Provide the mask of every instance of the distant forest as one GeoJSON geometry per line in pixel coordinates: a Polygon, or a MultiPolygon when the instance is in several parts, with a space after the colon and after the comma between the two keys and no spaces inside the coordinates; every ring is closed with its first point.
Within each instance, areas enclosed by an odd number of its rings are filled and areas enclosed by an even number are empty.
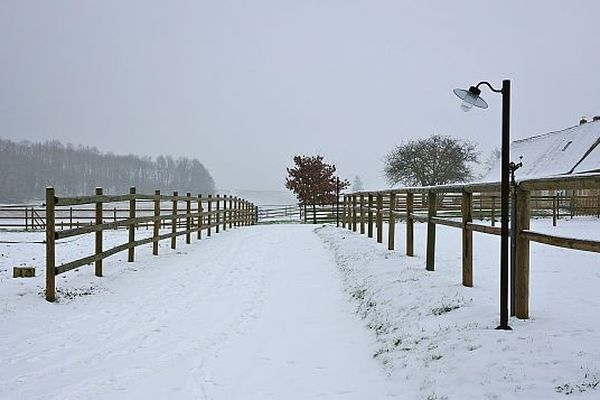
{"type": "Polygon", "coordinates": [[[215,183],[209,172],[197,159],[181,158],[175,159],[170,156],[160,156],[155,159],[133,155],[117,155],[110,153],[103,153],[92,147],[65,145],[57,141],[34,143],[26,141],[18,142],[0,139],[0,203],[15,203],[43,199],[46,186],[54,186],[58,196],[92,195],[96,186],[104,187],[104,194],[127,194],[130,187],[135,185],[138,193],[153,194],[155,189],[159,189],[165,194],[174,191],[200,193],[214,193],[215,183]]]}

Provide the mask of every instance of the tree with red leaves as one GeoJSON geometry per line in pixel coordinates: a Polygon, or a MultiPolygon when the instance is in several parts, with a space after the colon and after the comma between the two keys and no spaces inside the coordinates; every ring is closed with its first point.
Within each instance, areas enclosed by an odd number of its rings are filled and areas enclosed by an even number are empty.
{"type": "Polygon", "coordinates": [[[297,197],[300,203],[313,206],[313,218],[316,222],[316,205],[334,204],[337,200],[337,196],[336,189],[341,191],[350,185],[349,181],[340,179],[334,175],[336,169],[335,165],[324,163],[323,156],[317,155],[315,156],[295,156],[293,160],[295,165],[293,168],[287,168],[288,176],[286,179],[286,188],[290,189],[297,197]]]}

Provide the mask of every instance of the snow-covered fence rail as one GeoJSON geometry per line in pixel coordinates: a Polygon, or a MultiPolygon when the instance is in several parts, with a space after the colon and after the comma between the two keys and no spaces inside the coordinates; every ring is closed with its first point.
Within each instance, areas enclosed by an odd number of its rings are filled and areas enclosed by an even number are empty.
{"type": "MultiPolygon", "coordinates": [[[[446,185],[427,187],[415,187],[381,191],[349,193],[343,197],[342,227],[371,237],[375,236],[378,243],[382,243],[384,235],[384,219],[388,222],[387,227],[388,249],[393,250],[395,246],[396,219],[402,219],[406,222],[405,253],[409,256],[414,256],[414,221],[427,223],[426,258],[426,270],[435,271],[436,224],[462,229],[462,284],[470,288],[473,284],[473,232],[496,235],[501,235],[501,228],[494,226],[495,214],[495,199],[500,191],[500,183],[446,185]],[[473,220],[491,217],[492,224],[477,223],[473,220]]],[[[514,245],[513,306],[510,313],[519,318],[529,318],[529,295],[530,245],[531,241],[553,246],[600,253],[600,241],[563,237],[530,230],[530,220],[534,215],[532,206],[539,200],[531,194],[552,191],[600,190],[600,174],[519,181],[514,189],[515,203],[511,233],[514,245]]],[[[554,223],[557,217],[557,201],[550,201],[554,223]]]]}
{"type": "Polygon", "coordinates": [[[341,212],[342,203],[340,202],[337,204],[303,204],[303,203],[292,205],[266,205],[258,207],[257,216],[258,221],[262,223],[270,223],[284,221],[302,221],[306,223],[339,223],[341,212]]]}
{"type": "Polygon", "coordinates": [[[307,223],[319,224],[320,223],[330,223],[339,221],[340,214],[342,205],[339,201],[338,203],[328,204],[300,204],[300,216],[301,220],[307,223]]]}
{"type": "Polygon", "coordinates": [[[296,221],[300,220],[301,208],[298,204],[285,204],[283,205],[265,205],[257,206],[257,221],[260,223],[270,223],[284,221],[296,221]]]}
{"type": "Polygon", "coordinates": [[[46,242],[46,300],[53,302],[56,298],[56,276],[84,265],[94,263],[96,276],[102,276],[102,260],[120,252],[128,250],[128,262],[133,262],[135,258],[135,247],[152,243],[152,255],[158,255],[160,240],[170,239],[172,249],[176,248],[178,236],[185,235],[187,245],[191,242],[192,233],[197,234],[197,239],[201,239],[202,231],[206,230],[207,236],[229,228],[254,224],[256,220],[256,210],[252,203],[236,197],[191,195],[180,196],[177,191],[170,195],[162,195],[158,189],[154,195],[138,194],[135,188],[131,187],[129,195],[103,195],[103,188],[97,188],[94,196],[66,197],[56,197],[54,187],[48,187],[46,191],[45,214],[46,242]],[[95,232],[95,243],[94,254],[56,266],[56,241],[95,232]],[[92,224],[61,230],[56,230],[56,220],[57,208],[90,204],[95,204],[95,218],[92,224]],[[122,226],[128,230],[128,242],[109,249],[103,249],[103,230],[116,229],[122,226]],[[108,203],[125,203],[129,204],[127,217],[106,222],[106,218],[104,205],[108,203]],[[152,223],[153,230],[152,236],[136,240],[136,226],[152,223]],[[172,204],[166,215],[162,213],[165,202],[172,204]],[[160,229],[169,226],[171,232],[161,233],[160,229]],[[139,207],[145,203],[153,207],[139,207]],[[181,202],[185,208],[179,209],[181,202]]]}
{"type": "Polygon", "coordinates": [[[22,205],[0,205],[0,228],[7,229],[18,229],[33,230],[37,229],[41,230],[45,229],[45,219],[43,215],[43,208],[38,205],[22,205]]]}
{"type": "MultiPolygon", "coordinates": [[[[15,230],[45,230],[45,223],[46,219],[44,206],[34,205],[0,206],[0,229],[15,230]]],[[[60,230],[78,228],[87,225],[91,225],[95,223],[95,208],[88,205],[71,206],[57,207],[55,211],[55,229],[60,230]]],[[[103,205],[103,214],[107,220],[117,221],[128,217],[129,209],[127,205],[122,203],[116,206],[109,203],[103,205]]],[[[151,215],[153,210],[148,203],[142,203],[138,211],[141,215],[151,215]]],[[[149,229],[152,225],[152,221],[136,224],[136,229],[142,228],[149,229]]],[[[166,212],[171,210],[170,205],[163,202],[161,204],[161,212],[166,212]]],[[[163,228],[170,226],[170,221],[165,220],[160,223],[163,228]]],[[[126,228],[126,227],[116,225],[113,229],[126,228]]],[[[183,226],[184,221],[177,222],[183,226]]]]}
{"type": "MultiPolygon", "coordinates": [[[[578,216],[594,216],[600,219],[600,194],[577,194],[558,192],[551,195],[531,194],[531,216],[552,217],[554,226],[562,218],[572,218],[578,216]]],[[[338,221],[344,206],[340,199],[340,204],[310,205],[267,205],[258,207],[258,221],[264,222],[301,220],[308,223],[329,223],[338,221]]],[[[45,208],[40,205],[27,205],[8,205],[0,206],[0,229],[33,230],[45,230],[45,208]]],[[[56,208],[55,229],[62,230],[93,224],[95,220],[95,208],[83,205],[56,208]]],[[[499,194],[490,193],[482,195],[477,194],[473,195],[473,214],[475,219],[489,219],[494,227],[500,210],[500,201],[499,194]]],[[[127,217],[130,209],[124,205],[116,206],[105,203],[103,214],[115,221],[127,217]]],[[[449,196],[444,196],[441,206],[446,213],[456,212],[460,216],[460,196],[449,196]]],[[[415,199],[414,208],[416,212],[427,212],[426,195],[417,195],[415,199]]],[[[150,229],[152,221],[136,224],[136,228],[150,229]]],[[[404,207],[404,197],[397,197],[398,209],[404,207]]],[[[168,211],[170,205],[161,204],[161,211],[168,211]]],[[[139,213],[149,213],[148,209],[140,208],[139,213]]],[[[163,221],[163,228],[171,222],[163,221]]]]}

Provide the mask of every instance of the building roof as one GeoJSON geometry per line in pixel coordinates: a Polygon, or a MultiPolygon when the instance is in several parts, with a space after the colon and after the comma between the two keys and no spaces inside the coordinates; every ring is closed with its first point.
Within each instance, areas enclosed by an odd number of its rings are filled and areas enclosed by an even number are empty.
{"type": "MultiPolygon", "coordinates": [[[[519,179],[526,179],[600,171],[600,120],[596,120],[558,131],[535,136],[529,138],[513,141],[511,145],[511,160],[515,162],[522,162],[522,167],[516,171],[515,176],[519,179]]],[[[483,179],[485,181],[500,181],[500,160],[497,164],[483,179]]]]}

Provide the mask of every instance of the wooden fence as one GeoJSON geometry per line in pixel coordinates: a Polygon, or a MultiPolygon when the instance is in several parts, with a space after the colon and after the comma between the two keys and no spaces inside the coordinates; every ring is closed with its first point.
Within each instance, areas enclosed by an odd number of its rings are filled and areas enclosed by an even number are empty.
{"type": "MultiPolygon", "coordinates": [[[[573,192],[566,194],[562,190],[550,195],[541,195],[532,193],[530,197],[531,217],[552,217],[555,226],[560,219],[578,216],[594,216],[600,219],[600,195],[577,195],[573,192]]],[[[263,223],[298,220],[307,223],[334,223],[339,219],[344,206],[342,196],[339,204],[309,205],[268,205],[257,207],[257,220],[263,223]]],[[[33,230],[45,230],[45,208],[38,205],[0,205],[0,229],[33,230]]],[[[55,218],[55,229],[59,230],[70,229],[93,224],[95,220],[95,208],[84,205],[57,207],[55,218]]],[[[489,219],[494,227],[499,217],[500,207],[500,193],[473,193],[473,219],[489,219]]],[[[437,208],[449,214],[453,212],[460,217],[461,199],[458,195],[446,194],[437,208]]],[[[113,222],[128,217],[129,208],[121,205],[104,204],[103,216],[113,222]]],[[[416,194],[414,201],[414,212],[427,212],[426,194],[416,194]]],[[[137,212],[142,215],[152,215],[153,207],[145,208],[143,202],[137,212]]],[[[151,229],[152,221],[136,224],[136,228],[151,229]]],[[[171,205],[162,203],[160,212],[168,212],[171,205]]],[[[398,207],[403,208],[403,197],[398,197],[398,207]]],[[[163,221],[163,228],[171,222],[163,221]]],[[[384,220],[388,217],[384,212],[384,220]]],[[[385,204],[389,201],[384,197],[385,204]]]]}
{"type": "MultiPolygon", "coordinates": [[[[436,224],[462,229],[462,284],[470,288],[473,284],[473,232],[496,235],[501,235],[501,228],[494,225],[495,213],[500,214],[500,206],[493,199],[499,198],[500,183],[487,184],[448,185],[429,187],[406,188],[383,191],[351,193],[343,197],[342,227],[371,237],[375,236],[378,243],[383,243],[384,220],[388,220],[388,249],[393,250],[395,245],[396,219],[403,219],[406,223],[406,236],[405,251],[408,256],[414,256],[414,221],[427,222],[426,270],[435,271],[436,224]],[[491,218],[492,225],[473,223],[476,216],[480,218],[487,216],[491,218]]],[[[543,191],[587,189],[600,189],[600,174],[581,176],[553,178],[521,181],[515,188],[516,204],[516,214],[514,220],[516,237],[513,304],[514,315],[521,319],[529,318],[529,293],[530,245],[531,241],[559,247],[600,253],[600,241],[563,237],[529,230],[533,207],[550,201],[554,225],[560,213],[555,200],[542,197],[532,200],[531,193],[543,191]]]]}
{"type": "Polygon", "coordinates": [[[291,221],[300,221],[301,207],[297,204],[287,204],[283,205],[265,205],[257,206],[257,219],[258,223],[267,223],[291,221]]]}
{"type": "Polygon", "coordinates": [[[154,195],[138,194],[134,188],[130,188],[130,193],[125,195],[104,195],[102,188],[96,188],[95,195],[79,197],[56,197],[54,188],[49,186],[46,190],[45,211],[44,215],[46,234],[46,300],[53,302],[56,298],[56,276],[84,265],[94,263],[96,276],[102,276],[103,270],[102,260],[123,251],[128,251],[128,262],[134,262],[136,247],[152,242],[152,255],[158,255],[160,240],[170,239],[172,249],[176,248],[178,236],[185,235],[187,244],[191,243],[192,234],[196,234],[197,239],[201,239],[203,230],[207,231],[207,236],[229,228],[254,224],[256,216],[255,207],[252,203],[236,197],[191,195],[180,196],[177,191],[170,195],[163,195],[157,190],[154,195]],[[95,232],[95,247],[92,255],[56,266],[56,241],[95,232]],[[94,223],[74,227],[72,219],[68,229],[57,230],[57,211],[68,207],[94,204],[94,223]],[[117,229],[122,227],[128,229],[128,242],[109,249],[103,249],[103,231],[109,229],[117,229]],[[127,216],[119,219],[115,215],[106,215],[104,205],[108,203],[128,203],[127,216]],[[151,223],[153,232],[151,237],[136,240],[136,227],[151,223]],[[164,205],[167,201],[171,206],[165,215],[164,205]],[[161,228],[171,228],[167,233],[160,233],[161,228]]]}

